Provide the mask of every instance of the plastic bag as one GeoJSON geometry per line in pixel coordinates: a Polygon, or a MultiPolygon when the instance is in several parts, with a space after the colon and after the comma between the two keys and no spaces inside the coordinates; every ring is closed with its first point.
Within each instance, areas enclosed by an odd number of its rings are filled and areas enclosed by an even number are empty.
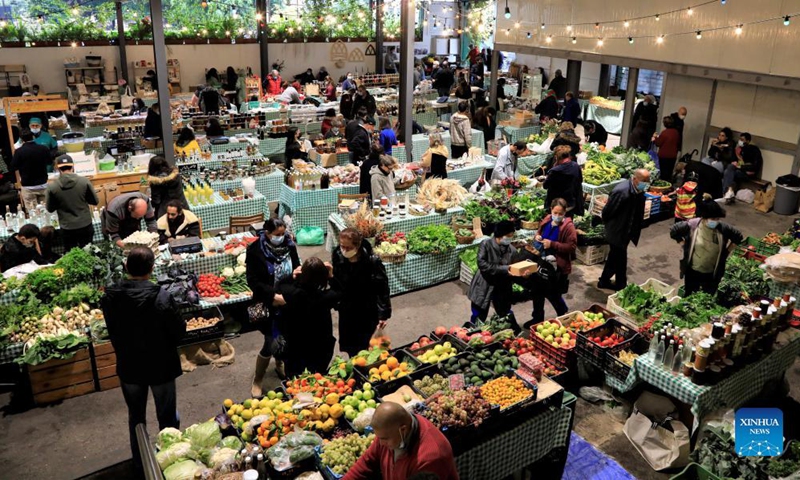
{"type": "Polygon", "coordinates": [[[796,283],[800,282],[800,253],[790,252],[792,253],[780,253],[769,257],[765,260],[764,265],[765,270],[768,276],[777,282],[782,283],[796,283]]]}
{"type": "Polygon", "coordinates": [[[317,434],[313,432],[297,430],[285,436],[285,441],[288,446],[294,448],[302,446],[318,446],[322,444],[323,439],[317,434]]]}
{"type": "Polygon", "coordinates": [[[192,447],[196,449],[213,448],[221,441],[222,437],[219,425],[213,420],[202,423],[193,425],[186,429],[184,433],[184,439],[191,443],[192,447]]]}
{"type": "Polygon", "coordinates": [[[193,460],[183,460],[185,461],[178,462],[171,465],[163,471],[164,480],[194,480],[196,472],[203,471],[204,467],[193,460]]]}
{"type": "Polygon", "coordinates": [[[482,178],[479,178],[469,189],[469,193],[478,193],[487,192],[491,190],[491,185],[482,178]]]}
{"type": "Polygon", "coordinates": [[[302,246],[318,246],[324,244],[324,232],[322,228],[314,226],[307,226],[299,229],[297,233],[297,245],[302,246]]]}
{"type": "Polygon", "coordinates": [[[579,390],[580,397],[589,402],[594,403],[600,401],[613,401],[615,400],[613,396],[599,387],[581,387],[579,390]]]}
{"type": "Polygon", "coordinates": [[[754,202],[755,194],[752,190],[744,188],[739,190],[736,194],[735,199],[748,204],[752,204],[754,202]]]}
{"type": "Polygon", "coordinates": [[[555,136],[549,136],[541,145],[533,144],[535,148],[531,149],[534,153],[539,154],[547,154],[551,152],[550,146],[554,140],[555,136]]]}
{"type": "Polygon", "coordinates": [[[249,197],[254,197],[256,189],[256,183],[254,177],[247,177],[242,180],[242,185],[244,193],[249,197]]]}
{"type": "Polygon", "coordinates": [[[175,428],[169,427],[162,430],[158,433],[157,440],[157,446],[159,450],[163,450],[168,448],[172,445],[176,443],[181,442],[182,438],[182,432],[175,428]]]}

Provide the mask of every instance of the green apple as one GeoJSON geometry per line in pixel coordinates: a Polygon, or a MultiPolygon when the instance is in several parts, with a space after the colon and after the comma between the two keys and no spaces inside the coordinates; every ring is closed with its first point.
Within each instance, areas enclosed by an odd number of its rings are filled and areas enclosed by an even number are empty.
{"type": "Polygon", "coordinates": [[[358,410],[360,412],[362,412],[368,408],[366,401],[362,401],[359,403],[358,410]]]}
{"type": "Polygon", "coordinates": [[[352,409],[348,411],[345,411],[345,416],[348,420],[353,421],[357,417],[359,412],[354,409],[352,409]]]}
{"type": "Polygon", "coordinates": [[[362,397],[364,401],[370,400],[374,398],[374,391],[370,390],[366,390],[365,392],[364,390],[362,397]]]}
{"type": "Polygon", "coordinates": [[[363,390],[367,391],[372,389],[372,385],[369,383],[364,383],[363,388],[363,390]]]}
{"type": "Polygon", "coordinates": [[[366,401],[368,408],[375,408],[377,404],[377,403],[374,399],[370,399],[366,401]]]}
{"type": "Polygon", "coordinates": [[[361,390],[357,390],[353,392],[353,397],[357,400],[359,401],[362,400],[363,396],[363,392],[361,390]]]}

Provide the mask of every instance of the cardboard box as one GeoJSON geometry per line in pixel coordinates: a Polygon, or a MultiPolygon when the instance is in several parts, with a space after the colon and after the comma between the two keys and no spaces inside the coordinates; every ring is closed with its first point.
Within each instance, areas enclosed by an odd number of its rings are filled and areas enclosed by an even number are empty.
{"type": "Polygon", "coordinates": [[[525,276],[528,272],[532,273],[536,273],[538,270],[538,264],[529,260],[519,262],[515,263],[509,266],[509,274],[516,276],[525,276]]]}
{"type": "Polygon", "coordinates": [[[118,184],[114,182],[107,183],[103,186],[104,194],[104,200],[106,206],[115,198],[121,194],[123,194],[118,184]]]}
{"type": "Polygon", "coordinates": [[[532,121],[533,119],[533,112],[524,110],[516,110],[514,113],[514,118],[519,120],[528,121],[532,121]]]}
{"type": "Polygon", "coordinates": [[[338,165],[338,158],[336,153],[329,153],[323,154],[319,153],[315,150],[312,150],[309,154],[309,158],[314,162],[323,167],[329,168],[338,165]]]}
{"type": "Polygon", "coordinates": [[[483,156],[483,152],[482,148],[478,147],[470,147],[468,153],[468,154],[471,158],[476,156],[481,157],[483,156]]]}

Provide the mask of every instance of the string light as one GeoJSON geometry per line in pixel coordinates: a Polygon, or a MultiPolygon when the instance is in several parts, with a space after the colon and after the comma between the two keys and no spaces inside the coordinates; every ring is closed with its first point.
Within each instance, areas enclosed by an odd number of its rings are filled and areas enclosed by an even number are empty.
{"type": "Polygon", "coordinates": [[[545,29],[546,28],[545,23],[542,23],[541,25],[541,29],[545,29]]]}
{"type": "Polygon", "coordinates": [[[520,24],[519,22],[515,22],[514,27],[515,29],[519,29],[521,25],[520,24]]]}
{"type": "Polygon", "coordinates": [[[624,27],[627,28],[631,25],[630,24],[629,21],[625,20],[623,24],[624,27]]]}
{"type": "Polygon", "coordinates": [[[790,25],[791,17],[787,15],[788,16],[785,16],[783,23],[785,26],[789,26],[790,25]]]}
{"type": "Polygon", "coordinates": [[[77,16],[79,12],[77,7],[73,7],[71,10],[71,12],[73,16],[77,16]]]}
{"type": "Polygon", "coordinates": [[[506,19],[510,19],[511,17],[511,13],[510,9],[508,5],[508,0],[506,0],[504,15],[506,19]]]}
{"type": "Polygon", "coordinates": [[[656,38],[656,43],[659,44],[663,44],[664,40],[664,35],[660,35],[660,36],[656,38]]]}
{"type": "Polygon", "coordinates": [[[660,15],[658,14],[655,15],[655,20],[658,21],[660,21],[660,15]]]}
{"type": "Polygon", "coordinates": [[[527,32],[526,35],[527,38],[530,39],[532,38],[532,36],[531,32],[527,32]]]}
{"type": "Polygon", "coordinates": [[[743,25],[741,24],[737,26],[735,30],[735,33],[737,36],[742,34],[743,29],[743,25]]]}
{"type": "Polygon", "coordinates": [[[602,38],[599,38],[597,42],[597,46],[600,47],[602,47],[604,44],[604,42],[602,38]]]}
{"type": "Polygon", "coordinates": [[[572,44],[576,44],[577,42],[577,37],[572,37],[572,41],[571,39],[572,44]]]}
{"type": "Polygon", "coordinates": [[[634,41],[633,37],[628,37],[628,40],[629,44],[633,44],[634,42],[634,41]]]}
{"type": "Polygon", "coordinates": [[[257,21],[262,21],[263,19],[263,15],[261,13],[257,13],[255,17],[257,21]]]}
{"type": "Polygon", "coordinates": [[[696,39],[698,40],[702,39],[702,32],[698,30],[696,33],[696,39]]]}
{"type": "Polygon", "coordinates": [[[693,9],[692,7],[688,7],[687,11],[687,15],[690,16],[692,16],[694,12],[693,13],[693,9]]]}
{"type": "Polygon", "coordinates": [[[598,29],[599,29],[600,25],[599,23],[595,23],[595,28],[598,29]]]}
{"type": "Polygon", "coordinates": [[[572,31],[573,27],[570,25],[569,24],[566,28],[567,31],[570,32],[572,31]]]}
{"type": "Polygon", "coordinates": [[[206,1],[202,1],[201,3],[201,7],[204,9],[208,7],[208,3],[206,1]]]}
{"type": "Polygon", "coordinates": [[[7,22],[4,20],[0,20],[0,28],[5,28],[7,26],[7,22]]]}
{"type": "Polygon", "coordinates": [[[552,43],[552,35],[548,35],[545,40],[548,44],[552,43]]]}
{"type": "Polygon", "coordinates": [[[726,0],[721,0],[721,5],[725,5],[726,4],[726,0]]]}
{"type": "Polygon", "coordinates": [[[77,46],[77,42],[73,41],[72,43],[71,41],[71,46],[72,48],[76,48],[77,46]]]}

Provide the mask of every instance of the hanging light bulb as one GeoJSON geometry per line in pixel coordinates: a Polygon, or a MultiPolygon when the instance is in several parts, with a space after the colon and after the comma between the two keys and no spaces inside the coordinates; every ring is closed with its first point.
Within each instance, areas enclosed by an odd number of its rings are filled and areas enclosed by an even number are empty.
{"type": "Polygon", "coordinates": [[[515,29],[519,29],[521,25],[519,22],[515,22],[514,27],[515,29]]]}
{"type": "Polygon", "coordinates": [[[567,25],[566,30],[569,32],[571,32],[573,28],[572,25],[567,25]]]}
{"type": "Polygon", "coordinates": [[[724,5],[726,4],[726,0],[721,0],[721,4],[724,5]]]}
{"type": "Polygon", "coordinates": [[[7,24],[6,20],[2,19],[4,20],[0,20],[0,28],[4,28],[8,25],[7,24]]]}
{"type": "Polygon", "coordinates": [[[595,23],[595,28],[598,29],[599,29],[600,25],[599,22],[597,23],[595,23]]]}
{"type": "Polygon", "coordinates": [[[232,16],[234,19],[238,18],[238,15],[237,10],[235,6],[232,6],[231,8],[232,16]]]}
{"type": "Polygon", "coordinates": [[[77,7],[73,7],[71,10],[71,12],[73,16],[77,16],[79,12],[77,7]]]}
{"type": "Polygon", "coordinates": [[[698,30],[696,33],[696,39],[700,40],[701,38],[702,40],[702,32],[698,30]]]}
{"type": "Polygon", "coordinates": [[[572,44],[576,44],[577,42],[577,37],[572,37],[572,41],[571,39],[572,44]]]}
{"type": "Polygon", "coordinates": [[[604,42],[602,38],[599,38],[597,42],[597,46],[600,47],[602,47],[604,44],[604,42]]]}
{"type": "Polygon", "coordinates": [[[541,29],[545,29],[546,27],[545,23],[542,23],[541,25],[541,29]]]}
{"type": "Polygon", "coordinates": [[[204,9],[207,8],[208,4],[206,1],[202,1],[201,3],[201,7],[204,9]]]}
{"type": "Polygon", "coordinates": [[[508,35],[510,34],[510,29],[507,28],[505,31],[505,34],[508,35]]]}
{"type": "Polygon", "coordinates": [[[656,43],[659,44],[663,44],[664,40],[664,35],[660,35],[660,36],[656,38],[656,43]]]}
{"type": "Polygon", "coordinates": [[[72,43],[71,41],[71,46],[72,48],[76,48],[77,46],[77,42],[73,41],[72,43]]]}
{"type": "Polygon", "coordinates": [[[627,28],[631,25],[630,24],[629,21],[625,20],[623,24],[624,27],[627,28]]]}
{"type": "Polygon", "coordinates": [[[634,41],[633,37],[628,37],[628,40],[629,44],[633,44],[634,42],[634,41]]]}
{"type": "Polygon", "coordinates": [[[655,20],[658,21],[660,21],[660,15],[658,14],[655,15],[655,20]]]}
{"type": "Polygon", "coordinates": [[[504,15],[506,19],[510,19],[511,17],[510,7],[506,6],[504,15]]]}
{"type": "Polygon", "coordinates": [[[548,35],[545,40],[548,44],[552,43],[552,35],[548,35]]]}
{"type": "Polygon", "coordinates": [[[789,26],[790,25],[791,17],[787,15],[788,16],[785,16],[783,23],[785,26],[789,26]]]}
{"type": "Polygon", "coordinates": [[[263,15],[261,13],[257,13],[255,17],[257,21],[261,21],[263,19],[263,15]]]}
{"type": "Polygon", "coordinates": [[[692,16],[693,14],[693,9],[690,5],[687,10],[687,14],[688,16],[692,16]]]}
{"type": "Polygon", "coordinates": [[[526,35],[527,38],[530,39],[532,38],[532,36],[531,32],[527,32],[526,35]]]}
{"type": "Polygon", "coordinates": [[[743,29],[743,25],[741,24],[737,26],[735,30],[735,33],[737,36],[742,34],[743,29]]]}

